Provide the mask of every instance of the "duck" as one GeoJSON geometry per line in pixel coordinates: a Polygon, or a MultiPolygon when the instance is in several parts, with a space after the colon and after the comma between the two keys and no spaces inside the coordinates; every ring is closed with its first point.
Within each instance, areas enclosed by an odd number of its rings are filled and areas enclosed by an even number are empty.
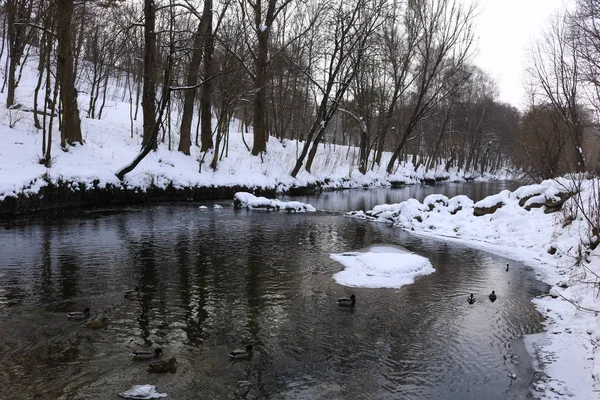
{"type": "Polygon", "coordinates": [[[90,314],[90,309],[86,307],[83,311],[84,312],[72,312],[65,314],[71,319],[80,320],[89,318],[90,314]]]}
{"type": "Polygon", "coordinates": [[[336,303],[340,306],[354,306],[356,302],[356,297],[353,293],[349,298],[347,297],[345,297],[337,299],[336,303]]]}
{"type": "Polygon", "coordinates": [[[124,296],[127,298],[139,297],[139,288],[137,285],[134,289],[126,291],[124,296]]]}
{"type": "Polygon", "coordinates": [[[494,302],[497,298],[497,294],[496,296],[494,289],[489,296],[490,301],[494,302]]]}
{"type": "Polygon", "coordinates": [[[84,327],[92,329],[99,329],[104,328],[107,326],[108,320],[105,316],[100,320],[96,320],[88,321],[84,326],[84,327]]]}
{"type": "Polygon", "coordinates": [[[468,298],[467,300],[469,304],[473,304],[475,301],[475,299],[473,293],[471,293],[468,298]]]}
{"type": "Polygon", "coordinates": [[[131,353],[134,359],[148,359],[152,358],[159,357],[161,356],[163,352],[162,348],[158,347],[151,351],[150,350],[134,351],[131,353]]]}
{"type": "Polygon", "coordinates": [[[244,359],[249,358],[252,356],[253,352],[253,346],[250,344],[248,344],[245,349],[237,349],[233,351],[228,354],[230,358],[237,359],[244,359]]]}
{"type": "Polygon", "coordinates": [[[164,360],[153,362],[148,365],[147,371],[150,372],[164,373],[165,372],[174,372],[177,368],[178,364],[175,358],[173,357],[166,361],[164,360]]]}

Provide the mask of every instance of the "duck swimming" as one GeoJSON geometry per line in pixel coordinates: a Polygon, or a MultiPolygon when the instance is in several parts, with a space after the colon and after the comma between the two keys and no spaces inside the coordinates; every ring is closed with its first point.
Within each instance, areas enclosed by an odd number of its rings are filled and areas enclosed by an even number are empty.
{"type": "Polygon", "coordinates": [[[468,298],[467,300],[469,304],[473,304],[475,301],[475,299],[473,293],[471,293],[468,298]]]}
{"type": "Polygon", "coordinates": [[[156,372],[160,373],[167,372],[174,372],[177,368],[178,364],[175,358],[173,357],[166,361],[157,361],[149,364],[147,370],[149,372],[156,372]]]}
{"type": "Polygon", "coordinates": [[[145,351],[134,351],[131,353],[134,359],[148,359],[152,358],[159,357],[161,356],[163,352],[162,348],[158,347],[159,348],[156,348],[152,351],[147,350],[145,351]]]}
{"type": "Polygon", "coordinates": [[[137,286],[132,290],[130,290],[126,291],[124,296],[127,298],[129,298],[138,297],[140,293],[139,292],[139,287],[137,286]]]}
{"type": "Polygon", "coordinates": [[[495,291],[492,291],[490,295],[489,296],[490,301],[494,302],[497,298],[497,294],[496,296],[495,291]]]}
{"type": "Polygon", "coordinates": [[[89,318],[90,314],[90,309],[86,307],[83,311],[84,312],[72,312],[65,314],[69,317],[67,318],[73,319],[80,320],[89,318]]]}
{"type": "Polygon", "coordinates": [[[339,298],[336,302],[338,305],[343,306],[354,306],[356,302],[356,297],[353,293],[349,298],[347,297],[339,298]]]}
{"type": "Polygon", "coordinates": [[[229,353],[229,357],[236,359],[244,359],[249,358],[252,356],[253,352],[253,346],[250,344],[248,344],[245,349],[237,349],[229,353]]]}
{"type": "Polygon", "coordinates": [[[94,320],[87,322],[84,326],[84,327],[92,329],[99,329],[103,328],[107,326],[108,320],[105,316],[100,320],[94,320]]]}

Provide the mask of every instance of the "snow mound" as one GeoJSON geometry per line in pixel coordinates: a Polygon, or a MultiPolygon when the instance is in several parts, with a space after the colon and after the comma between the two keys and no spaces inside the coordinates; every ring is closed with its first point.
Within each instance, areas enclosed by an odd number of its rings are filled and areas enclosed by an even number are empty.
{"type": "Polygon", "coordinates": [[[153,399],[158,398],[167,397],[167,393],[158,393],[155,385],[134,385],[132,388],[124,392],[118,394],[118,396],[127,399],[153,399]]]}
{"type": "Polygon", "coordinates": [[[282,210],[295,213],[306,212],[315,212],[316,210],[312,205],[296,201],[284,202],[274,199],[270,199],[263,197],[258,197],[246,192],[237,192],[234,196],[234,208],[241,208],[245,207],[249,209],[282,210]]]}
{"type": "Polygon", "coordinates": [[[385,248],[384,250],[365,252],[348,252],[329,255],[332,259],[343,265],[345,269],[333,275],[337,283],[345,286],[369,288],[397,288],[414,283],[415,277],[432,273],[436,271],[427,258],[408,252],[402,252],[392,248],[385,248]]]}

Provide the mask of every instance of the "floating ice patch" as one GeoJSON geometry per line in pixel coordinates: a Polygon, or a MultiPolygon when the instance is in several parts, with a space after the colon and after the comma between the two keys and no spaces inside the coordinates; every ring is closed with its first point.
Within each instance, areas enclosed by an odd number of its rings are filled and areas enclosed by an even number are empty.
{"type": "Polygon", "coordinates": [[[416,276],[432,274],[435,270],[427,258],[411,253],[401,251],[393,247],[372,248],[370,252],[349,252],[338,254],[331,254],[330,257],[343,265],[345,269],[333,275],[337,283],[345,286],[371,288],[399,288],[413,283],[416,276]]]}
{"type": "Polygon", "coordinates": [[[158,393],[155,385],[135,385],[130,389],[124,392],[118,394],[118,396],[127,399],[153,399],[158,398],[167,397],[167,393],[158,393]]]}

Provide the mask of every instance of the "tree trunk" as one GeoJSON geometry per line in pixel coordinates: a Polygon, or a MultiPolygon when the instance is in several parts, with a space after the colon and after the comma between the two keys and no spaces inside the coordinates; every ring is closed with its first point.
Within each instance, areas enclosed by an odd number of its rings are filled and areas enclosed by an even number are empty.
{"type": "Polygon", "coordinates": [[[63,110],[61,136],[61,147],[66,148],[67,144],[70,145],[77,143],[83,144],[77,98],[78,94],[75,85],[75,72],[73,68],[72,29],[72,21],[74,6],[74,0],[56,0],[56,35],[58,44],[57,47],[57,78],[60,84],[60,99],[63,110]]]}
{"type": "Polygon", "coordinates": [[[155,20],[155,5],[154,0],[144,0],[144,16],[145,20],[144,27],[144,62],[142,104],[143,112],[143,135],[142,146],[150,145],[153,150],[157,148],[157,140],[155,140],[156,122],[155,89],[156,90],[155,74],[156,68],[156,43],[155,20]]]}
{"type": "MultiPolygon", "coordinates": [[[[178,151],[190,156],[191,138],[191,129],[194,112],[194,104],[196,96],[196,88],[186,90],[184,96],[184,103],[182,113],[180,131],[180,139],[178,151]]],[[[204,43],[204,38],[206,19],[208,16],[206,12],[206,4],[210,1],[205,1],[205,9],[198,27],[194,41],[192,56],[189,66],[186,82],[186,86],[191,87],[197,84],[199,70],[202,59],[204,43]]]]}
{"type": "Polygon", "coordinates": [[[436,157],[437,157],[438,152],[443,138],[449,121],[452,109],[453,103],[451,103],[446,113],[446,115],[439,132],[435,142],[433,150],[430,156],[429,164],[425,166],[427,170],[431,170],[436,157]]]}
{"type": "Polygon", "coordinates": [[[254,83],[255,93],[253,119],[254,125],[254,139],[252,151],[252,155],[257,155],[266,151],[267,133],[266,114],[266,91],[267,75],[268,35],[269,29],[262,30],[260,26],[257,26],[258,45],[258,49],[255,61],[255,65],[256,69],[254,83]]]}
{"type": "Polygon", "coordinates": [[[389,174],[391,174],[394,168],[395,163],[399,156],[414,128],[410,123],[406,129],[402,138],[399,144],[395,150],[387,166],[386,171],[389,174]]]}
{"type": "Polygon", "coordinates": [[[368,157],[369,153],[368,151],[369,141],[369,137],[368,132],[366,128],[361,127],[360,141],[359,160],[359,172],[364,175],[367,171],[368,157]]]}
{"type": "Polygon", "coordinates": [[[310,150],[305,167],[305,170],[310,173],[312,168],[312,164],[316,155],[317,150],[319,144],[323,138],[323,129],[321,129],[315,139],[310,150]]]}
{"type": "Polygon", "coordinates": [[[15,104],[15,91],[18,84],[16,77],[16,70],[21,61],[22,56],[26,45],[27,27],[25,23],[29,16],[31,9],[31,4],[27,10],[26,6],[26,2],[22,0],[9,0],[6,2],[5,15],[6,13],[9,56],[8,69],[8,80],[6,105],[8,109],[15,104]],[[22,22],[19,24],[16,22],[22,22]]]}
{"type": "Polygon", "coordinates": [[[572,142],[574,147],[575,163],[575,171],[578,173],[582,173],[586,171],[586,164],[584,156],[582,147],[583,139],[583,129],[581,129],[581,124],[577,115],[574,126],[572,128],[572,142]]]}
{"type": "MultiPolygon", "coordinates": [[[[310,145],[312,141],[313,136],[318,129],[323,129],[319,126],[320,122],[316,120],[314,121],[310,131],[309,132],[306,139],[301,152],[291,173],[291,177],[295,178],[299,172],[303,164],[305,158],[308,153],[310,145]]],[[[316,135],[320,135],[319,131],[316,135]]]]}
{"type": "Polygon", "coordinates": [[[214,38],[212,30],[212,0],[205,0],[203,19],[206,14],[206,24],[204,32],[205,37],[204,50],[204,77],[205,81],[202,87],[201,100],[200,104],[201,112],[201,151],[206,151],[213,147],[212,132],[212,112],[211,114],[212,104],[213,84],[211,79],[214,73],[213,53],[214,49],[214,38]]]}
{"type": "MultiPolygon", "coordinates": [[[[154,125],[154,130],[147,143],[142,145],[142,149],[140,152],[132,162],[116,173],[117,178],[122,181],[125,175],[133,170],[151,151],[156,149],[160,127],[160,124],[155,122],[154,125]]],[[[165,110],[170,101],[170,95],[171,91],[169,86],[172,63],[171,59],[172,55],[168,55],[167,65],[164,74],[164,83],[161,96],[157,118],[157,121],[162,121],[165,110]]]]}

